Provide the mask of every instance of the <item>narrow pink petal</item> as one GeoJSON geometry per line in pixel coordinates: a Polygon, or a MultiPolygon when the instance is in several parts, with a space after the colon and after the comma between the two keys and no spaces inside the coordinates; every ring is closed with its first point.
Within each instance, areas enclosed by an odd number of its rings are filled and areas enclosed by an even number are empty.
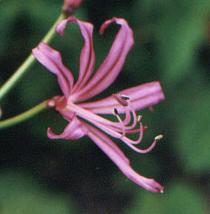
{"type": "Polygon", "coordinates": [[[115,39],[107,57],[106,57],[104,61],[101,65],[96,72],[96,73],[92,79],[87,84],[84,88],[73,95],[75,100],[81,101],[86,100],[98,94],[104,90],[112,84],[115,80],[119,74],[125,61],[127,55],[133,44],[133,33],[126,21],[124,19],[116,18],[112,18],[112,19],[105,22],[102,26],[100,32],[103,33],[103,32],[110,24],[114,22],[120,25],[121,27],[115,39]]]}
{"type": "Polygon", "coordinates": [[[140,175],[136,172],[133,170],[128,161],[125,161],[122,157],[122,151],[105,135],[101,132],[95,128],[90,126],[91,125],[86,125],[89,131],[88,130],[88,135],[103,152],[115,163],[125,176],[138,185],[149,191],[154,192],[163,192],[163,187],[153,179],[147,178],[140,175]],[[115,149],[113,149],[111,145],[115,145],[115,149]],[[116,150],[117,147],[117,152],[116,150]]]}
{"type": "Polygon", "coordinates": [[[58,81],[61,89],[65,96],[68,97],[70,94],[73,84],[74,81],[72,73],[69,69],[64,66],[62,61],[61,56],[59,52],[53,49],[46,44],[44,43],[40,43],[37,47],[32,50],[32,52],[35,58],[43,65],[49,70],[53,73],[57,75],[58,81]]]}
{"type": "Polygon", "coordinates": [[[76,23],[79,27],[83,37],[84,41],[84,45],[81,52],[80,57],[80,69],[78,81],[76,83],[73,90],[74,92],[78,90],[84,86],[87,82],[92,74],[95,63],[95,55],[93,45],[93,27],[91,23],[85,22],[79,20],[74,17],[70,17],[67,19],[62,21],[58,24],[56,28],[57,32],[61,35],[64,35],[64,31],[67,25],[67,23],[76,23]]]}
{"type": "Polygon", "coordinates": [[[67,125],[63,132],[64,133],[58,134],[54,134],[51,129],[52,128],[48,128],[47,134],[50,139],[56,139],[75,140],[80,138],[86,135],[86,130],[84,126],[81,123],[76,117],[74,117],[71,122],[67,125]]]}
{"type": "MultiPolygon", "coordinates": [[[[130,99],[130,101],[134,110],[139,110],[153,106],[157,104],[161,101],[165,99],[160,83],[157,81],[152,82],[143,84],[127,89],[123,90],[117,93],[119,94],[128,96],[130,99]]],[[[116,108],[118,109],[119,113],[124,113],[125,109],[120,104],[113,96],[109,96],[109,97],[102,99],[98,101],[85,103],[77,104],[81,107],[98,114],[111,114],[113,113],[113,109],[116,108]]]]}
{"type": "Polygon", "coordinates": [[[87,124],[88,123],[82,122],[84,126],[88,129],[87,134],[91,139],[92,139],[91,135],[95,135],[96,132],[96,136],[101,137],[101,141],[102,139],[108,148],[109,147],[110,150],[115,152],[126,164],[130,164],[130,161],[129,160],[118,146],[109,139],[111,138],[109,138],[104,134],[97,129],[92,126],[87,124]]]}

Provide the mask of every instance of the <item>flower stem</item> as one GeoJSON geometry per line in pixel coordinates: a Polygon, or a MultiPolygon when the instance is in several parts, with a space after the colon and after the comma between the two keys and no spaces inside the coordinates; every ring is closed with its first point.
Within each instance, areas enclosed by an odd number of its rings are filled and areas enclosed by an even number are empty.
{"type": "Polygon", "coordinates": [[[45,101],[28,110],[16,116],[12,117],[8,119],[3,120],[1,121],[0,119],[0,129],[2,129],[10,127],[16,125],[29,119],[46,109],[48,108],[48,100],[45,101]]]}
{"type": "MultiPolygon", "coordinates": [[[[31,53],[22,64],[14,73],[0,88],[0,100],[4,97],[17,82],[26,72],[33,64],[35,61],[35,59],[31,53]]],[[[55,27],[59,21],[60,21],[65,18],[65,15],[63,14],[61,14],[57,19],[53,25],[45,36],[42,40],[42,41],[46,43],[50,42],[53,37],[54,37],[55,33],[55,27]]]]}

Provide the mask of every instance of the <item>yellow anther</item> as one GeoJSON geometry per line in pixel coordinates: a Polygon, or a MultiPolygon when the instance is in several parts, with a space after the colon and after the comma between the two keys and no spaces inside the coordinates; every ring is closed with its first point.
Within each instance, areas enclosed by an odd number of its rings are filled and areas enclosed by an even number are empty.
{"type": "Polygon", "coordinates": [[[163,137],[163,135],[161,134],[159,135],[158,135],[153,139],[156,141],[160,141],[163,137]]]}
{"type": "Polygon", "coordinates": [[[142,119],[142,115],[138,115],[137,120],[137,122],[140,122],[142,119]]]}

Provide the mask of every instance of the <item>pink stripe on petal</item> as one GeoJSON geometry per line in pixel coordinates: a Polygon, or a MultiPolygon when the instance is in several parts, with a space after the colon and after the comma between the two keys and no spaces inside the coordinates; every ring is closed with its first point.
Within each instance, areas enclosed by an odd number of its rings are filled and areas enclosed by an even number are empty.
{"type": "Polygon", "coordinates": [[[95,55],[94,51],[92,37],[93,39],[93,25],[87,22],[84,22],[79,20],[72,16],[67,19],[62,21],[58,24],[56,28],[57,32],[61,35],[64,35],[64,31],[67,25],[67,23],[76,23],[79,27],[83,37],[84,41],[84,45],[81,52],[80,57],[80,69],[78,81],[76,83],[73,90],[75,92],[84,86],[87,82],[92,74],[95,63],[95,55]]]}
{"type": "Polygon", "coordinates": [[[74,79],[71,71],[63,65],[63,64],[60,53],[47,45],[43,43],[40,43],[36,49],[35,47],[32,51],[33,54],[36,59],[49,70],[53,73],[57,75],[58,81],[61,89],[65,96],[68,97],[70,94],[71,90],[73,86],[74,79]]]}
{"type": "MultiPolygon", "coordinates": [[[[165,99],[160,83],[157,81],[152,82],[143,84],[127,89],[121,91],[116,94],[123,95],[125,95],[129,97],[132,107],[135,110],[139,110],[150,107],[157,104],[161,101],[165,99]]],[[[117,108],[119,113],[124,113],[125,109],[120,104],[114,97],[115,96],[109,96],[109,97],[102,99],[98,101],[85,103],[77,104],[81,107],[98,114],[112,114],[114,108],[117,108]]]]}
{"type": "Polygon", "coordinates": [[[61,73],[62,73],[64,77],[67,81],[71,88],[73,87],[74,78],[72,73],[67,67],[63,65],[61,54],[57,51],[46,44],[42,42],[43,43],[40,43],[38,47],[39,47],[39,48],[43,53],[51,58],[53,62],[57,62],[58,68],[59,68],[61,73]]]}
{"type": "Polygon", "coordinates": [[[138,185],[149,191],[154,192],[163,192],[163,187],[153,179],[150,179],[142,176],[135,172],[127,161],[124,160],[124,155],[121,150],[105,135],[101,132],[94,128],[89,125],[87,125],[88,130],[89,128],[88,135],[103,152],[114,162],[126,177],[138,185]],[[109,145],[115,145],[115,149],[114,149],[109,145]],[[117,151],[116,152],[116,147],[117,147],[117,151]]]}
{"type": "Polygon", "coordinates": [[[52,139],[57,139],[74,140],[79,139],[84,136],[86,135],[86,130],[84,126],[81,123],[75,116],[72,120],[66,127],[63,132],[64,133],[58,134],[54,134],[51,129],[52,128],[48,128],[47,133],[49,138],[52,139]]]}
{"type": "Polygon", "coordinates": [[[103,33],[103,32],[110,24],[114,22],[120,25],[121,27],[115,39],[107,57],[106,57],[104,61],[101,65],[96,72],[96,73],[92,79],[87,84],[84,88],[73,95],[75,100],[82,101],[86,100],[98,94],[103,91],[113,83],[119,74],[125,61],[127,55],[133,44],[133,33],[132,31],[125,20],[120,18],[112,18],[112,19],[105,22],[102,26],[100,32],[103,33]]]}

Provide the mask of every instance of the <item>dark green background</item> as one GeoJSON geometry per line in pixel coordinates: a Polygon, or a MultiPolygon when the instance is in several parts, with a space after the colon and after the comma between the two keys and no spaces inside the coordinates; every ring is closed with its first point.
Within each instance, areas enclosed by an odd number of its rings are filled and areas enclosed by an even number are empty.
{"type": "MultiPolygon", "coordinates": [[[[48,111],[23,124],[1,131],[0,140],[0,214],[41,214],[94,213],[165,214],[206,214],[210,213],[210,36],[210,2],[206,0],[99,0],[87,0],[77,12],[76,16],[94,23],[95,27],[94,42],[97,59],[97,66],[101,63],[109,48],[116,32],[116,27],[110,27],[103,37],[99,36],[98,30],[102,22],[114,16],[126,18],[134,31],[135,39],[135,45],[128,57],[122,72],[119,77],[106,94],[116,92],[121,89],[149,81],[160,80],[166,96],[166,101],[155,107],[154,113],[147,110],[140,112],[144,115],[143,122],[149,126],[144,139],[145,144],[150,143],[153,137],[160,133],[164,133],[164,138],[151,154],[141,155],[137,154],[125,146],[121,147],[132,161],[134,168],[146,176],[155,178],[165,186],[165,194],[150,193],[138,187],[123,176],[107,157],[90,140],[86,138],[74,142],[66,141],[51,141],[47,139],[46,130],[49,126],[61,132],[65,124],[61,116],[53,111],[48,111]]],[[[48,30],[58,15],[62,4],[62,0],[27,0],[1,0],[0,5],[0,84],[4,82],[22,62],[48,30]]],[[[1,103],[4,118],[17,114],[48,98],[60,93],[55,77],[48,72],[40,65],[36,63],[7,97],[1,103]]],[[[64,38],[56,37],[51,44],[63,53],[64,62],[78,75],[79,54],[82,46],[82,39],[77,26],[71,26],[67,30],[64,38]]]]}

